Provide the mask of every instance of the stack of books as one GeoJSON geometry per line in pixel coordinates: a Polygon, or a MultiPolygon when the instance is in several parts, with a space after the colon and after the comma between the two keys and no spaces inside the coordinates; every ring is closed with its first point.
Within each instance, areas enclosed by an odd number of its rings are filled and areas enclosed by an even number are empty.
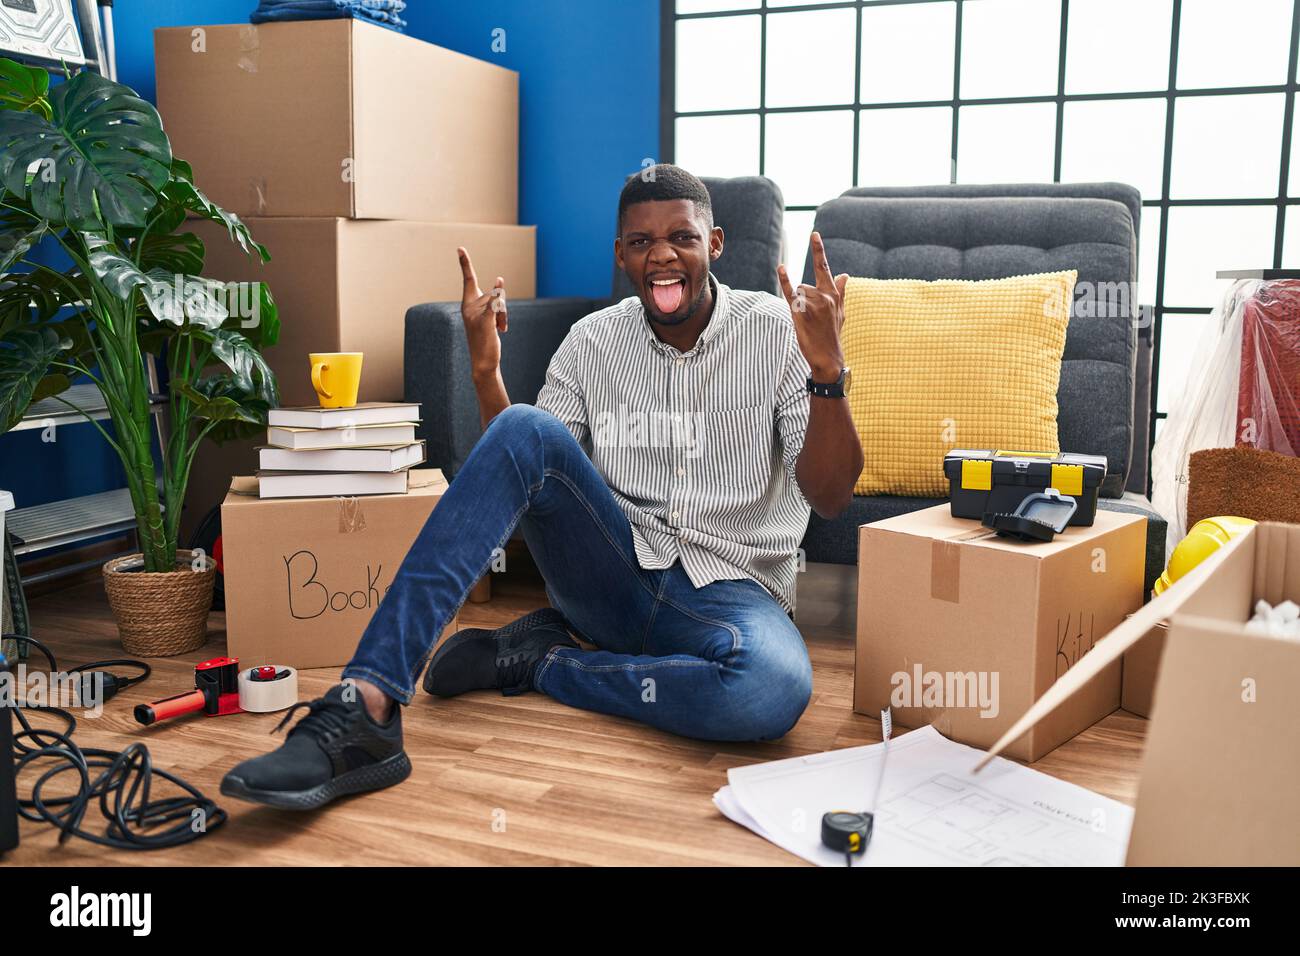
{"type": "Polygon", "coordinates": [[[371,402],[345,408],[298,407],[273,409],[269,412],[267,445],[259,448],[258,488],[260,498],[355,496],[381,494],[405,494],[408,489],[408,470],[426,460],[424,442],[415,440],[419,404],[371,402]]]}

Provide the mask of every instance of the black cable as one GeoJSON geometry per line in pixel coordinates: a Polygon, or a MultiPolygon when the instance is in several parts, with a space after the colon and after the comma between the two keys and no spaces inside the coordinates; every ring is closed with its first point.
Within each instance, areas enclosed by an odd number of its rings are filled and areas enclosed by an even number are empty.
{"type": "MultiPolygon", "coordinates": [[[[53,653],[43,642],[31,637],[15,633],[4,633],[0,638],[35,646],[45,657],[49,665],[49,670],[51,674],[58,670],[53,653]]],[[[22,653],[20,648],[19,655],[22,653]]]]}
{"type": "MultiPolygon", "coordinates": [[[[33,783],[28,799],[18,799],[18,813],[26,820],[49,823],[60,830],[60,845],[70,836],[117,849],[158,849],[191,843],[226,822],[227,812],[182,778],[153,766],[148,746],[136,742],[121,752],[77,746],[71,738],[78,724],[70,712],[53,706],[18,707],[12,708],[22,729],[12,736],[16,776],[40,759],[63,761],[45,770],[33,783]],[[78,777],[77,790],[70,795],[45,798],[45,785],[73,770],[78,777]],[[66,722],[63,732],[32,726],[26,713],[51,713],[66,722]],[[85,829],[82,822],[95,801],[108,824],[103,835],[85,829]],[[161,778],[183,791],[184,795],[150,799],[155,778],[161,778]]],[[[120,679],[119,688],[140,682],[151,673],[148,663],[117,659],[83,665],[72,672],[83,672],[108,666],[132,665],[144,668],[140,677],[120,679]]],[[[12,635],[40,649],[50,665],[51,676],[58,670],[50,648],[34,638],[12,635]]]]}
{"type": "Polygon", "coordinates": [[[81,673],[102,670],[109,667],[128,666],[138,668],[141,672],[138,676],[131,678],[124,678],[117,675],[111,675],[116,679],[118,691],[147,679],[152,674],[152,668],[147,662],[129,659],[109,659],[89,663],[68,668],[67,673],[81,673]]]}
{"type": "MultiPolygon", "coordinates": [[[[82,680],[76,690],[78,702],[91,702],[106,703],[120,691],[148,678],[152,672],[151,665],[144,661],[132,659],[109,659],[80,665],[70,668],[64,674],[82,674],[82,680]],[[128,677],[108,671],[104,668],[128,666],[139,671],[135,677],[128,677]]],[[[15,633],[2,635],[6,639],[11,639],[18,643],[21,652],[22,645],[35,646],[48,661],[50,676],[60,672],[52,651],[39,640],[15,633]]]]}

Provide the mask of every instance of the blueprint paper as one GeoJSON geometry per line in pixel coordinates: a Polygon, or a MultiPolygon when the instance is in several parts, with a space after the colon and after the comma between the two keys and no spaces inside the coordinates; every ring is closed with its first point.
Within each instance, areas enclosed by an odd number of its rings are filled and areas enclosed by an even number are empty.
{"type": "MultiPolygon", "coordinates": [[[[854,858],[854,866],[1122,866],[1134,812],[1126,805],[1000,757],[975,776],[970,771],[985,753],[948,740],[929,726],[892,739],[872,839],[866,855],[854,858]]],[[[818,865],[845,866],[845,856],[825,848],[820,841],[821,814],[834,810],[869,811],[884,747],[883,743],[731,769],[728,784],[714,795],[714,803],[725,816],[786,850],[818,865]]]]}

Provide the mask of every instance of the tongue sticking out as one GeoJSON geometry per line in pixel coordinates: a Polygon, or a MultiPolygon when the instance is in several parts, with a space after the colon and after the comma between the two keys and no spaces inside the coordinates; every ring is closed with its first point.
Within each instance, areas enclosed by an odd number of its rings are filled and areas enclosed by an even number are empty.
{"type": "Polygon", "coordinates": [[[661,313],[668,314],[674,313],[681,305],[684,292],[684,284],[680,282],[667,285],[652,285],[651,289],[655,304],[661,313]]]}

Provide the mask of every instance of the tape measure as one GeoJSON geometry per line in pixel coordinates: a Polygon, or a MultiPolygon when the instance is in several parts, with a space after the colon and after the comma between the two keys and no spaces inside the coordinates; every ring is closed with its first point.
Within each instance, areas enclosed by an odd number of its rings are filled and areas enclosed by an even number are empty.
{"type": "Polygon", "coordinates": [[[871,839],[874,818],[871,812],[831,811],[823,815],[821,826],[821,838],[824,845],[831,849],[845,854],[847,865],[851,866],[853,856],[864,852],[871,839]]]}
{"type": "Polygon", "coordinates": [[[845,854],[846,866],[852,866],[854,856],[864,854],[872,837],[874,822],[874,812],[878,805],[889,748],[889,741],[892,734],[892,712],[887,708],[881,711],[883,751],[874,794],[871,805],[874,810],[861,812],[844,810],[835,810],[824,813],[821,822],[821,838],[823,845],[836,852],[845,854]]]}

